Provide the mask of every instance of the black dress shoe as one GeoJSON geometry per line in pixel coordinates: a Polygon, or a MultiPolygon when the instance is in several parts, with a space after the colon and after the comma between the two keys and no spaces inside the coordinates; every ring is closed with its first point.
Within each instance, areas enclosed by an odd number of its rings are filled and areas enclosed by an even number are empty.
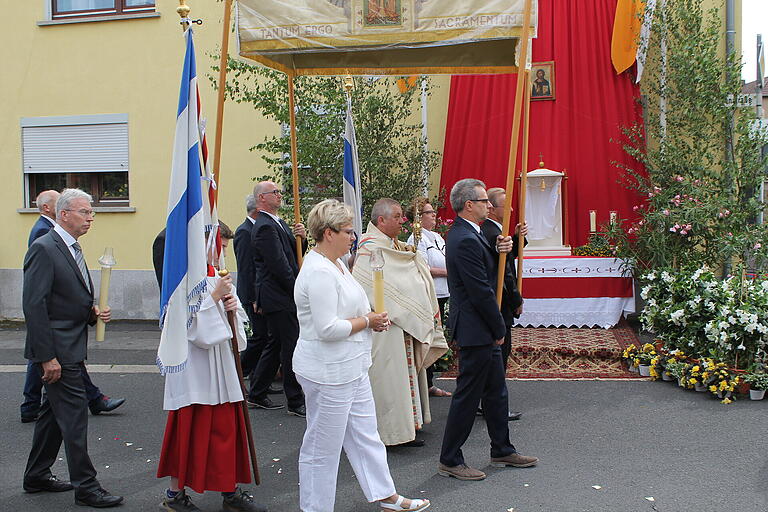
{"type": "Polygon", "coordinates": [[[23,483],[23,488],[27,493],[48,492],[63,492],[72,490],[73,488],[70,482],[62,481],[58,480],[53,474],[48,479],[42,480],[25,480],[23,483]]]}
{"type": "Polygon", "coordinates": [[[102,488],[99,488],[92,492],[83,492],[75,494],[75,504],[82,506],[88,506],[96,508],[106,508],[118,505],[123,502],[123,497],[111,495],[108,491],[102,488]]]}
{"type": "Polygon", "coordinates": [[[125,398],[113,399],[103,395],[101,397],[89,403],[89,409],[93,415],[97,415],[103,412],[109,412],[114,410],[119,407],[125,402],[125,398]]]}
{"type": "Polygon", "coordinates": [[[424,440],[419,438],[416,438],[413,440],[396,446],[409,447],[422,447],[426,444],[424,440]]]}
{"type": "Polygon", "coordinates": [[[282,394],[284,389],[280,386],[276,384],[271,384],[267,390],[267,394],[282,394]]]}
{"type": "Polygon", "coordinates": [[[288,411],[287,412],[288,414],[304,418],[306,418],[306,408],[303,404],[297,407],[288,407],[288,411]]]}
{"type": "Polygon", "coordinates": [[[38,414],[25,414],[21,415],[21,422],[24,423],[29,423],[37,421],[38,417],[38,414]]]}
{"type": "MultiPolygon", "coordinates": [[[[520,420],[522,416],[523,413],[521,412],[512,411],[508,411],[508,416],[507,420],[509,421],[513,421],[520,420]]],[[[476,416],[483,416],[483,409],[479,406],[476,412],[476,416]]]]}
{"type": "Polygon", "coordinates": [[[259,408],[263,409],[272,410],[283,408],[284,406],[283,404],[275,403],[269,397],[265,397],[262,399],[253,399],[249,398],[247,401],[248,408],[259,408]]]}

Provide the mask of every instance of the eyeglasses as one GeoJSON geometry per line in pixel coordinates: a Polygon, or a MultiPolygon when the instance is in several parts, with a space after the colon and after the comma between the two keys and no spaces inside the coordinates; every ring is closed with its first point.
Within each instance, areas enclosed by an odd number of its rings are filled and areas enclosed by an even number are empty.
{"type": "Polygon", "coordinates": [[[274,190],[267,192],[262,193],[262,195],[273,194],[276,196],[281,195],[282,195],[282,192],[278,189],[274,189],[274,190]]]}
{"type": "Polygon", "coordinates": [[[426,210],[421,212],[422,215],[432,214],[436,214],[436,211],[434,210],[426,211],[426,210]]]}
{"type": "Polygon", "coordinates": [[[478,202],[484,202],[488,205],[492,204],[489,198],[478,198],[476,199],[469,199],[469,201],[478,202]]]}
{"type": "Polygon", "coordinates": [[[90,209],[80,209],[76,210],[70,209],[65,209],[62,211],[68,211],[70,212],[75,211],[86,217],[90,216],[91,217],[95,217],[96,213],[94,210],[90,209]]]}

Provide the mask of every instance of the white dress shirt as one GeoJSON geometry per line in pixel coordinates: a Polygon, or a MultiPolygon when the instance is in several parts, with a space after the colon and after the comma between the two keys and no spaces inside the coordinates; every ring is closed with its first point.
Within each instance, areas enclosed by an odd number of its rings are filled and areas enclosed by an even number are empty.
{"type": "Polygon", "coordinates": [[[353,381],[366,373],[371,364],[371,332],[368,328],[351,335],[352,325],[348,319],[363,316],[371,311],[365,291],[343,265],[341,272],[333,262],[314,250],[309,252],[305,258],[294,287],[294,296],[300,328],[299,337],[293,358],[293,370],[297,374],[317,384],[343,384],[353,381]]]}

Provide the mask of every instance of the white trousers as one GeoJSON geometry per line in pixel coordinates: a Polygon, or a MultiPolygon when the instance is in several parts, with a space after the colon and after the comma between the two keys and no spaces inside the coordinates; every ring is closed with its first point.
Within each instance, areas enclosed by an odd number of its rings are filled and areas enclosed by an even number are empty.
{"type": "Polygon", "coordinates": [[[307,415],[307,425],[299,457],[300,507],[303,512],[333,512],[340,454],[343,448],[366,498],[370,502],[375,502],[395,494],[395,488],[388,467],[386,449],[378,434],[375,407],[368,373],[351,382],[339,385],[319,384],[296,376],[304,392],[307,415]]]}

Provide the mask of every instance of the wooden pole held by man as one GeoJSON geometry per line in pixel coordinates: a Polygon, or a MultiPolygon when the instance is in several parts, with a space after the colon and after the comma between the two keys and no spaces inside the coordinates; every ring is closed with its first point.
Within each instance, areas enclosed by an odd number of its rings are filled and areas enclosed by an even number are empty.
{"type": "MultiPolygon", "coordinates": [[[[525,96],[524,88],[530,87],[525,70],[528,58],[528,47],[532,6],[530,0],[525,0],[521,38],[518,44],[520,48],[518,62],[518,68],[511,140],[506,188],[506,197],[504,208],[502,231],[501,235],[505,238],[509,234],[512,198],[514,191],[515,169],[518,153],[518,145],[519,141],[521,109],[523,100],[525,96]]],[[[499,258],[497,285],[497,304],[501,307],[507,253],[500,253],[499,258]]],[[[519,215],[523,220],[525,212],[520,210],[519,215]]],[[[523,168],[528,164],[524,161],[523,168]]]]}

